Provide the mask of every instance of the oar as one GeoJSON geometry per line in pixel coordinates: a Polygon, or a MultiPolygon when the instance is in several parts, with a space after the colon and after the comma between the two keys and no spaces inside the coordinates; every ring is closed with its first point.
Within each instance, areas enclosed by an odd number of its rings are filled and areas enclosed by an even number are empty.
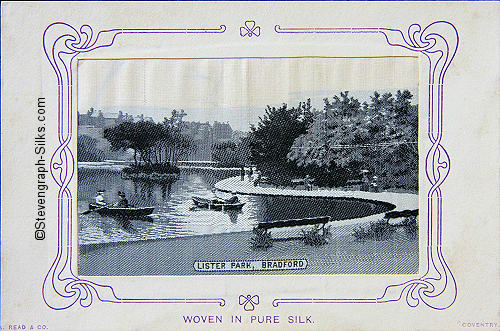
{"type": "Polygon", "coordinates": [[[91,213],[91,212],[95,212],[103,209],[107,207],[108,206],[104,206],[99,208],[94,209],[90,209],[81,213],[81,215],[85,215],[91,213]]]}

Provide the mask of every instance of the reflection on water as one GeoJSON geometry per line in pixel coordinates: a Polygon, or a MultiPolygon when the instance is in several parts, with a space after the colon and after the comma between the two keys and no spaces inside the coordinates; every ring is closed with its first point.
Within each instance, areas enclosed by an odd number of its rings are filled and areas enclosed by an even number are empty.
{"type": "MultiPolygon", "coordinates": [[[[259,222],[267,222],[275,220],[329,215],[336,219],[354,218],[382,212],[386,209],[383,205],[352,200],[276,197],[262,197],[240,196],[240,200],[245,203],[241,210],[217,211],[195,208],[190,197],[194,195],[213,198],[211,190],[215,183],[225,178],[238,175],[238,171],[182,171],[176,182],[158,183],[142,181],[123,180],[119,171],[99,169],[78,169],[78,219],[80,244],[181,237],[185,236],[244,231],[250,230],[259,222]],[[108,202],[117,201],[117,191],[125,192],[129,203],[135,206],[155,206],[154,214],[140,219],[132,219],[101,216],[96,213],[80,214],[88,209],[88,205],[98,189],[106,189],[104,196],[108,202]]],[[[221,192],[218,196],[225,197],[221,192]]]]}

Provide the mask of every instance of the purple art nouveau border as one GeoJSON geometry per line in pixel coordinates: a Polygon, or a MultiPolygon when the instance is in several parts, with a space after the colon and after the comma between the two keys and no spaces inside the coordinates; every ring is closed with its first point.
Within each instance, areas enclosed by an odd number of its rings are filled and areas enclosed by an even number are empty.
{"type": "Polygon", "coordinates": [[[431,308],[440,310],[449,308],[456,301],[457,289],[455,280],[442,254],[442,193],[440,187],[446,178],[450,170],[450,159],[446,151],[441,144],[443,121],[443,98],[444,78],[447,70],[456,53],[459,41],[458,32],[452,23],[444,21],[436,21],[423,29],[419,24],[412,24],[404,34],[401,30],[384,28],[283,28],[279,25],[275,25],[275,32],[279,34],[382,34],[390,46],[402,47],[408,50],[423,54],[428,61],[428,138],[432,145],[426,156],[426,175],[431,186],[427,195],[427,230],[426,272],[422,275],[404,282],[387,286],[381,296],[372,298],[277,298],[273,300],[273,307],[286,303],[382,303],[398,301],[405,297],[406,303],[412,307],[416,307],[421,301],[431,308]]]}
{"type": "Polygon", "coordinates": [[[68,308],[79,302],[81,306],[87,307],[92,304],[94,296],[102,302],[125,303],[211,303],[224,306],[226,301],[222,298],[124,298],[118,297],[111,286],[99,284],[79,277],[72,270],[73,249],[72,244],[73,202],[72,193],[68,187],[73,177],[75,169],[75,159],[69,147],[72,137],[73,96],[74,92],[73,60],[80,54],[87,53],[99,48],[112,46],[117,36],[123,34],[218,34],[226,32],[226,27],[221,24],[219,28],[207,29],[116,29],[99,31],[96,35],[90,26],[84,24],[78,31],[67,23],[57,22],[47,26],[43,36],[43,45],[45,53],[57,77],[58,87],[58,136],[60,144],[52,156],[50,169],[53,178],[59,187],[58,196],[58,245],[57,254],[43,282],[42,293],[45,303],[52,309],[59,310],[68,308]]]}
{"type": "MultiPolygon", "coordinates": [[[[65,23],[57,22],[48,26],[43,35],[43,45],[45,53],[57,77],[58,87],[58,132],[59,146],[54,153],[51,160],[51,174],[58,186],[58,245],[57,254],[43,282],[42,293],[45,303],[51,308],[57,310],[69,308],[78,302],[83,308],[92,305],[94,295],[99,301],[117,303],[213,303],[223,307],[226,301],[222,298],[119,298],[111,286],[99,284],[79,277],[72,270],[73,248],[72,243],[73,205],[72,194],[68,187],[73,177],[75,169],[75,161],[69,145],[72,139],[73,93],[73,61],[79,54],[87,53],[99,48],[112,46],[117,36],[123,34],[218,34],[226,32],[226,26],[210,29],[116,29],[99,31],[96,35],[90,26],[84,24],[79,31],[65,23]]],[[[426,156],[426,174],[431,186],[428,196],[427,270],[423,275],[400,284],[388,285],[379,298],[276,298],[273,302],[274,308],[284,303],[381,303],[401,300],[405,295],[407,304],[415,308],[421,300],[428,306],[437,309],[445,309],[451,306],[456,298],[456,282],[441,253],[442,231],[442,196],[440,187],[450,171],[450,159],[445,149],[441,146],[443,109],[443,84],[445,74],[456,52],[459,40],[456,28],[450,22],[440,21],[432,23],[422,30],[420,25],[414,24],[409,27],[406,36],[401,30],[382,28],[282,28],[277,24],[274,31],[279,34],[327,34],[350,33],[382,34],[389,45],[403,47],[409,50],[422,53],[428,60],[429,67],[428,78],[429,103],[428,108],[428,137],[432,145],[426,156]]],[[[240,30],[240,36],[260,36],[260,31],[253,20],[254,25],[246,26],[246,31],[240,30]]]]}

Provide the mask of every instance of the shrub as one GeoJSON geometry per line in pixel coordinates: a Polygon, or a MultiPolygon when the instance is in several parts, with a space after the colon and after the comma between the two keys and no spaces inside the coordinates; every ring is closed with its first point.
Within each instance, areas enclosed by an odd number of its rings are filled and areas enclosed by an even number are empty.
{"type": "Polygon", "coordinates": [[[370,227],[369,231],[372,235],[373,239],[378,240],[385,240],[391,238],[392,236],[395,231],[395,227],[388,223],[387,221],[383,220],[379,220],[379,221],[371,223],[370,222],[370,227]]]}
{"type": "Polygon", "coordinates": [[[251,245],[253,249],[262,249],[267,250],[268,248],[273,246],[273,240],[271,234],[271,232],[269,232],[265,229],[257,228],[259,227],[254,227],[252,232],[254,233],[254,237],[251,238],[251,245]]]}
{"type": "Polygon", "coordinates": [[[405,217],[401,224],[402,225],[403,225],[407,236],[411,239],[415,239],[418,235],[418,226],[417,217],[415,216],[405,217]]]}
{"type": "Polygon", "coordinates": [[[330,230],[330,226],[326,227],[322,227],[318,225],[315,225],[315,226],[308,230],[302,230],[302,238],[304,242],[304,244],[312,246],[320,246],[328,243],[329,239],[331,236],[330,230]],[[322,230],[321,232],[320,234],[320,230],[322,230]]]}
{"type": "Polygon", "coordinates": [[[352,235],[359,241],[364,241],[368,239],[369,239],[370,235],[363,227],[359,226],[359,228],[355,228],[353,231],[352,235]]]}
{"type": "Polygon", "coordinates": [[[354,229],[352,235],[358,240],[363,241],[369,239],[380,241],[381,240],[386,240],[392,237],[392,236],[396,230],[394,226],[388,223],[386,220],[383,219],[376,222],[371,222],[367,230],[366,230],[360,226],[358,229],[354,229]]]}

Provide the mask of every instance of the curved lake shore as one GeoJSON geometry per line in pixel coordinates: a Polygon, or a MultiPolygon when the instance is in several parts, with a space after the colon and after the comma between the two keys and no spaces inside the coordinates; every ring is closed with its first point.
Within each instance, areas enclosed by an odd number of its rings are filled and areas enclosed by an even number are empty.
{"type": "Polygon", "coordinates": [[[86,210],[96,190],[105,186],[110,201],[116,191],[126,192],[130,202],[135,205],[150,205],[156,207],[151,222],[133,220],[123,221],[95,214],[79,215],[78,223],[79,241],[78,271],[82,275],[199,275],[207,273],[194,270],[194,261],[235,260],[243,261],[254,260],[304,259],[309,262],[306,270],[256,271],[249,274],[284,274],[291,273],[314,274],[333,274],[352,273],[367,274],[416,273],[418,269],[418,238],[409,238],[400,227],[390,240],[358,242],[352,235],[354,229],[364,224],[378,220],[389,210],[417,209],[419,197],[415,194],[383,192],[378,193],[334,190],[317,190],[313,191],[257,187],[247,180],[242,182],[236,171],[183,170],[178,180],[172,183],[162,184],[123,179],[115,169],[79,169],[78,209],[80,213],[86,210]],[[329,222],[331,237],[327,244],[319,247],[306,246],[300,238],[303,230],[311,226],[300,226],[272,230],[273,246],[264,251],[252,249],[252,228],[261,222],[319,216],[330,215],[334,221],[329,222]],[[214,185],[220,193],[236,191],[245,205],[241,211],[232,213],[193,208],[192,195],[209,196],[214,185]]]}
{"type": "Polygon", "coordinates": [[[418,209],[418,195],[410,193],[378,192],[352,191],[329,189],[306,190],[269,187],[254,186],[252,182],[246,179],[241,182],[241,177],[238,176],[225,179],[220,181],[215,184],[215,188],[219,191],[224,192],[234,192],[238,194],[261,196],[307,197],[310,198],[344,198],[374,201],[391,204],[395,206],[393,210],[399,211],[404,210],[411,210],[418,209]]]}

